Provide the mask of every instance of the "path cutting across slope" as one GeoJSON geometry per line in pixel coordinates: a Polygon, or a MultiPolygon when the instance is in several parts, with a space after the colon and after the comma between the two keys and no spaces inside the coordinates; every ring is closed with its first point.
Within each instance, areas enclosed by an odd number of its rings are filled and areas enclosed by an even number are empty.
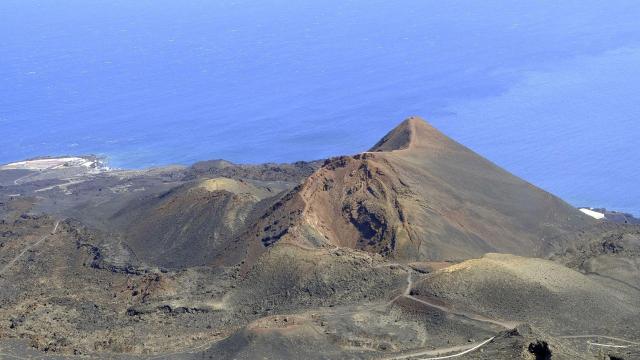
{"type": "MultiPolygon", "coordinates": [[[[500,326],[506,329],[512,329],[517,327],[521,323],[491,319],[481,315],[461,311],[457,311],[446,306],[423,299],[415,297],[411,295],[411,290],[413,286],[413,273],[412,269],[403,264],[395,263],[388,263],[377,267],[397,267],[401,268],[407,272],[407,285],[402,294],[397,296],[388,303],[390,304],[402,297],[412,300],[447,313],[468,318],[469,319],[488,323],[500,326]]],[[[418,360],[431,360],[444,359],[461,356],[477,349],[493,340],[495,336],[483,342],[450,348],[430,350],[399,356],[388,358],[398,360],[418,357],[424,355],[435,355],[466,348],[468,349],[459,353],[445,356],[428,358],[421,358],[418,360]]],[[[603,344],[598,342],[586,341],[590,345],[603,347],[620,348],[627,348],[633,346],[640,346],[640,342],[633,341],[610,336],[591,334],[586,335],[558,336],[558,338],[569,339],[589,339],[605,339],[625,343],[630,345],[603,344]]]]}
{"type": "Polygon", "coordinates": [[[39,173],[36,172],[33,172],[26,175],[14,180],[14,185],[19,185],[21,184],[21,180],[23,180],[35,175],[39,173]]]}
{"type": "Polygon", "coordinates": [[[558,338],[567,339],[595,338],[607,339],[608,340],[618,341],[634,345],[640,346],[640,342],[633,341],[620,338],[616,337],[601,335],[592,334],[589,334],[585,335],[580,335],[562,336],[558,336],[558,338]]]}
{"type": "MultiPolygon", "coordinates": [[[[474,320],[498,325],[507,329],[514,329],[519,323],[506,322],[490,319],[480,315],[456,311],[445,306],[436,304],[422,299],[417,298],[411,295],[411,290],[413,286],[413,270],[403,264],[395,263],[390,263],[377,266],[378,267],[397,267],[401,268],[407,272],[407,285],[402,293],[390,301],[389,304],[394,302],[403,297],[454,315],[461,316],[474,320]]],[[[385,359],[392,360],[399,360],[412,358],[419,358],[419,360],[435,360],[459,357],[474,351],[491,342],[495,336],[479,343],[474,343],[445,348],[433,349],[416,352],[404,355],[390,357],[385,359]],[[453,352],[455,351],[461,351],[454,354],[425,358],[420,358],[420,356],[439,355],[453,352]]]]}
{"type": "Polygon", "coordinates": [[[629,345],[621,345],[607,344],[597,343],[589,341],[587,341],[588,346],[589,345],[602,347],[621,348],[627,348],[631,346],[629,345]]]}
{"type": "Polygon", "coordinates": [[[411,290],[413,286],[413,271],[402,264],[394,263],[390,263],[383,266],[397,266],[408,272],[407,273],[407,285],[403,293],[390,301],[392,303],[402,297],[412,300],[447,313],[468,318],[469,319],[492,324],[497,325],[509,330],[518,326],[519,322],[511,322],[491,319],[481,315],[462,311],[457,311],[446,306],[442,305],[423,299],[415,297],[411,295],[411,290]]]}
{"type": "Polygon", "coordinates": [[[52,231],[44,236],[40,239],[34,243],[26,247],[15,257],[0,270],[0,276],[5,274],[20,258],[30,250],[38,246],[42,243],[51,235],[55,234],[59,225],[60,221],[56,221],[55,225],[52,231]]]}
{"type": "Polygon", "coordinates": [[[455,311],[447,307],[440,305],[409,295],[405,296],[405,297],[412,300],[451,314],[468,318],[469,319],[492,324],[497,325],[509,330],[515,328],[520,324],[517,322],[509,322],[491,319],[480,315],[464,312],[459,311],[455,311]]]}
{"type": "Polygon", "coordinates": [[[452,347],[429,350],[414,353],[405,355],[388,358],[390,360],[400,360],[412,358],[418,358],[417,360],[436,360],[453,358],[465,355],[476,350],[489,343],[496,338],[492,337],[482,342],[452,347]],[[428,355],[438,355],[455,351],[459,351],[460,350],[464,350],[454,354],[438,356],[434,357],[426,358],[420,358],[417,357],[428,355]]]}
{"type": "Polygon", "coordinates": [[[70,178],[66,179],[61,179],[67,181],[66,183],[57,184],[38,189],[33,192],[42,192],[50,190],[57,188],[59,188],[65,191],[67,191],[68,187],[72,185],[79,184],[84,182],[88,180],[86,178],[77,180],[74,180],[73,178],[70,178]]]}

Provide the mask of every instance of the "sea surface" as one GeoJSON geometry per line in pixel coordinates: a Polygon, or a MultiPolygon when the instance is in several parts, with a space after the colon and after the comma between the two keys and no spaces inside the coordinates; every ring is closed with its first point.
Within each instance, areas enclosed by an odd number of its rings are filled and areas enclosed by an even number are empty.
{"type": "Polygon", "coordinates": [[[39,155],[94,154],[106,156],[113,167],[137,168],[218,158],[245,163],[309,160],[364,151],[408,115],[420,115],[450,136],[516,174],[578,206],[599,206],[640,214],[640,1],[542,1],[322,0],[0,0],[0,164],[39,155]]]}

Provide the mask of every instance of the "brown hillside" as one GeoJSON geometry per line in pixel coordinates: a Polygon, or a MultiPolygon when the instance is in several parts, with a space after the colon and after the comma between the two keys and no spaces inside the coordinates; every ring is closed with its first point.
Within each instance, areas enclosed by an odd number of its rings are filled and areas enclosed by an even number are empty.
{"type": "Polygon", "coordinates": [[[275,205],[258,221],[249,234],[256,244],[250,252],[253,258],[262,247],[270,246],[279,241],[292,242],[307,246],[343,246],[366,250],[403,260],[442,259],[468,259],[489,252],[502,252],[539,257],[563,246],[552,241],[560,235],[590,223],[590,220],[560,199],[512,175],[441,133],[421,119],[413,117],[406,120],[388,134],[368,152],[350,157],[340,157],[329,160],[303,183],[275,205]]]}

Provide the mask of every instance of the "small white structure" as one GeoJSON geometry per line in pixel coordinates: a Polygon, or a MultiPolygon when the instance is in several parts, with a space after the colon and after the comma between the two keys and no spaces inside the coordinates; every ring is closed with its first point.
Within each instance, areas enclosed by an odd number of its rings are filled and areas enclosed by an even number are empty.
{"type": "Polygon", "coordinates": [[[593,209],[585,208],[579,208],[580,211],[587,215],[599,220],[605,218],[605,214],[603,213],[598,212],[591,210],[593,209]]]}

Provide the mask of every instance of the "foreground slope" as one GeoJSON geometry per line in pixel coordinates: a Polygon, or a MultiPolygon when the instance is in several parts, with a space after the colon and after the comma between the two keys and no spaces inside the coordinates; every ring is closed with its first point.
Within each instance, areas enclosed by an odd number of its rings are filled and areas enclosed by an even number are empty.
{"type": "Polygon", "coordinates": [[[639,320],[638,303],[635,296],[603,286],[598,282],[583,274],[548,260],[528,258],[505,254],[488,254],[481,258],[469,260],[440,270],[430,274],[413,286],[412,294],[419,298],[432,299],[490,317],[497,318],[505,321],[530,323],[556,334],[572,334],[577,329],[583,332],[597,334],[604,334],[611,329],[611,323],[618,323],[622,333],[640,335],[640,329],[633,325],[639,320]]]}
{"type": "Polygon", "coordinates": [[[504,252],[522,255],[537,256],[560,250],[564,245],[550,240],[590,224],[591,220],[560,199],[512,175],[444,135],[422,120],[414,117],[405,121],[387,135],[368,152],[354,156],[331,159],[266,214],[254,227],[249,240],[259,239],[265,247],[279,241],[293,242],[310,246],[340,246],[361,249],[404,260],[465,259],[491,252],[504,252]]]}

